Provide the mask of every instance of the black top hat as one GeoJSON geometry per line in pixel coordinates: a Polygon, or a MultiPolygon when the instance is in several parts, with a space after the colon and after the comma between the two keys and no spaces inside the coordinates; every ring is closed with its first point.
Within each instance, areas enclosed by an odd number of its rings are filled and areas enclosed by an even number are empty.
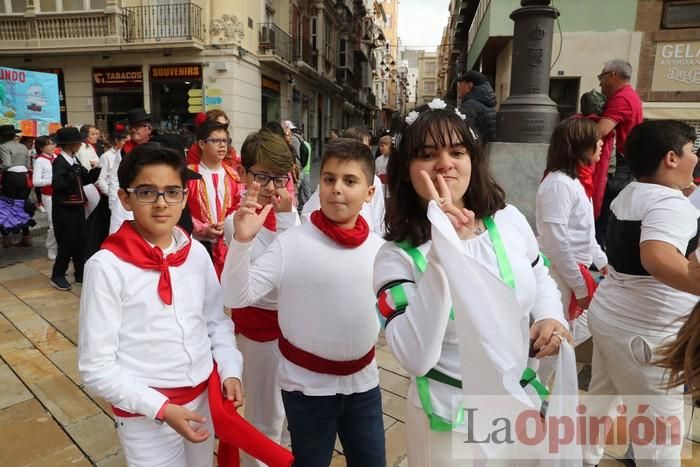
{"type": "Polygon", "coordinates": [[[486,76],[479,72],[474,70],[470,70],[458,76],[457,80],[458,82],[463,81],[471,82],[475,85],[479,85],[487,81],[486,76]]]}
{"type": "Polygon", "coordinates": [[[0,137],[14,135],[21,133],[21,130],[17,130],[13,125],[0,125],[0,137]]]}
{"type": "Polygon", "coordinates": [[[65,145],[69,144],[82,143],[83,139],[78,128],[72,127],[66,127],[58,130],[54,138],[54,142],[58,145],[65,145]]]}
{"type": "Polygon", "coordinates": [[[135,108],[137,109],[132,109],[127,112],[127,116],[128,124],[131,126],[139,122],[143,121],[147,121],[151,119],[151,115],[146,113],[146,111],[142,108],[135,108]]]}

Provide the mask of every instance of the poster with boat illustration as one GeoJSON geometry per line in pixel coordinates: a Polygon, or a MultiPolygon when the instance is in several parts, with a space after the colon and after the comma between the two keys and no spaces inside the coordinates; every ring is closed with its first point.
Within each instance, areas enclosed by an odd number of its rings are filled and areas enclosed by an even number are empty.
{"type": "Polygon", "coordinates": [[[12,124],[21,129],[42,127],[61,122],[60,115],[58,77],[54,74],[2,67],[0,67],[0,122],[12,124]]]}

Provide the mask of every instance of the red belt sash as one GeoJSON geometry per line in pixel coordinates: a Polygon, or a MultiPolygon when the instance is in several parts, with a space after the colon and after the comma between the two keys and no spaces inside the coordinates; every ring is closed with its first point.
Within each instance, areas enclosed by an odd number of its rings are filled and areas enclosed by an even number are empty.
{"type": "Polygon", "coordinates": [[[278,314],[277,310],[268,310],[256,307],[246,307],[242,308],[231,309],[231,314],[235,327],[236,332],[256,342],[268,342],[279,338],[281,334],[278,322],[278,314]]]}
{"type": "MultiPolygon", "coordinates": [[[[197,397],[207,388],[208,379],[194,387],[168,388],[153,388],[168,398],[169,402],[176,405],[183,405],[189,403],[197,397]]],[[[143,416],[142,415],[130,413],[112,405],[112,412],[117,416],[127,418],[143,416]]]]}
{"type": "Polygon", "coordinates": [[[50,186],[45,186],[40,188],[41,194],[48,196],[52,196],[53,192],[52,186],[48,185],[50,186]]]}
{"type": "Polygon", "coordinates": [[[345,376],[359,372],[373,361],[375,354],[374,345],[368,353],[356,360],[344,361],[329,360],[310,353],[293,345],[281,334],[278,343],[281,354],[288,360],[293,363],[304,368],[317,373],[345,376]]]}
{"type": "MultiPolygon", "coordinates": [[[[224,398],[222,392],[222,384],[216,366],[209,378],[199,385],[193,388],[175,388],[176,396],[190,397],[194,392],[199,391],[191,400],[195,398],[206,388],[209,392],[209,406],[216,436],[220,439],[217,455],[217,463],[219,467],[240,467],[239,448],[270,467],[289,467],[294,463],[294,458],[288,450],[271,440],[243,418],[238,413],[232,402],[224,398]]],[[[173,403],[178,403],[173,399],[169,400],[173,403]]]]}
{"type": "MultiPolygon", "coordinates": [[[[586,265],[579,264],[580,271],[585,281],[588,291],[587,297],[592,297],[598,287],[590,271],[586,265]]],[[[572,290],[568,311],[567,320],[572,321],[583,313],[584,309],[579,306],[574,292],[572,290]]]]}

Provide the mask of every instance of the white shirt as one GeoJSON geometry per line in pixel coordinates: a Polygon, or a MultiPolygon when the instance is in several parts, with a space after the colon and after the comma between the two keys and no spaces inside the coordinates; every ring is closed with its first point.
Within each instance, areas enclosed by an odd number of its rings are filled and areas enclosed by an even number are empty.
{"type": "MultiPolygon", "coordinates": [[[[437,311],[451,308],[449,285],[442,269],[431,266],[429,253],[432,243],[429,241],[417,247],[429,262],[424,274],[419,272],[410,256],[393,242],[387,242],[378,253],[374,267],[374,289],[377,294],[388,284],[401,281],[409,303],[403,313],[396,316],[386,324],[385,334],[387,345],[394,356],[412,376],[408,396],[409,401],[416,407],[422,407],[416,390],[415,377],[424,375],[432,368],[459,380],[479,376],[471,374],[469,369],[462,369],[459,356],[457,331],[453,320],[435,318],[450,315],[437,311]]],[[[554,319],[567,326],[563,315],[560,294],[542,261],[538,259],[539,251],[535,236],[525,218],[514,206],[508,206],[495,214],[494,219],[504,244],[514,277],[516,299],[523,312],[532,314],[535,321],[554,319]]],[[[462,398],[461,389],[431,380],[429,384],[433,409],[436,414],[448,420],[456,420],[456,407],[452,402],[462,398]]],[[[463,241],[469,255],[497,277],[501,276],[495,252],[489,234],[485,232],[475,238],[463,241]]],[[[469,277],[464,277],[464,287],[469,287],[469,277]]]]}
{"type": "Polygon", "coordinates": [[[382,155],[375,159],[375,174],[378,176],[386,174],[387,164],[389,159],[387,155],[382,155]]]}
{"type": "MultiPolygon", "coordinates": [[[[165,305],[157,293],[160,271],[142,269],[118,258],[112,252],[103,249],[94,254],[86,264],[83,290],[80,307],[78,362],[81,377],[88,388],[114,405],[129,412],[153,418],[167,398],[153,388],[193,387],[206,380],[212,371],[214,358],[222,381],[230,377],[241,378],[242,358],[236,347],[232,321],[224,314],[221,289],[211,260],[202,245],[193,240],[187,259],[181,266],[169,268],[172,283],[173,305],[165,305]]],[[[180,228],[172,230],[178,250],[191,240],[180,228]]]]}
{"type": "Polygon", "coordinates": [[[538,188],[536,199],[536,225],[538,233],[538,241],[542,252],[551,260],[552,264],[568,286],[573,290],[576,298],[583,298],[589,295],[585,280],[581,274],[578,263],[588,266],[593,262],[600,269],[607,265],[607,258],[595,239],[595,228],[592,202],[587,196],[584,188],[578,179],[574,179],[560,171],[548,173],[538,188]]]}
{"type": "Polygon", "coordinates": [[[100,174],[95,184],[101,193],[108,196],[110,209],[112,209],[113,203],[114,202],[110,195],[113,191],[116,195],[116,190],[109,186],[113,179],[111,178],[112,171],[116,171],[118,166],[115,166],[115,160],[119,151],[111,148],[104,152],[99,158],[99,165],[101,168],[100,174]]]}
{"type": "MultiPolygon", "coordinates": [[[[300,225],[299,217],[296,211],[291,212],[276,212],[276,231],[269,230],[263,226],[252,242],[253,243],[250,258],[254,262],[269,246],[274,241],[277,236],[290,229],[300,225]]],[[[277,310],[277,295],[276,291],[272,291],[251,306],[269,310],[277,310]]],[[[224,239],[227,245],[231,245],[235,231],[233,220],[234,213],[224,219],[224,239]]]]}
{"type": "MultiPolygon", "coordinates": [[[[323,358],[340,361],[356,360],[363,356],[375,345],[380,325],[375,309],[375,299],[372,290],[372,269],[375,256],[383,241],[372,232],[363,244],[355,248],[341,247],[309,222],[279,235],[259,258],[251,265],[251,252],[255,242],[239,243],[235,239],[231,242],[222,275],[225,306],[239,308],[252,305],[276,289],[278,297],[278,317],[282,335],[295,346],[323,358]]],[[[375,360],[357,373],[345,376],[316,373],[291,363],[281,355],[279,370],[280,387],[287,391],[300,391],[309,396],[321,396],[364,392],[378,386],[378,370],[375,360]]]]}
{"type": "MultiPolygon", "coordinates": [[[[375,175],[373,182],[375,190],[372,200],[368,203],[364,203],[360,213],[368,224],[370,230],[380,235],[384,235],[384,219],[385,211],[383,187],[379,178],[375,175]]],[[[304,223],[310,222],[311,213],[320,209],[319,189],[318,185],[315,191],[303,206],[301,216],[304,223]]]]}
{"type": "Polygon", "coordinates": [[[81,147],[76,154],[76,156],[83,167],[90,171],[93,168],[90,162],[94,162],[99,163],[99,158],[96,153],[93,147],[86,143],[82,143],[81,147]]]}
{"type": "Polygon", "coordinates": [[[131,221],[133,220],[133,216],[132,212],[125,210],[118,197],[119,182],[118,181],[118,169],[122,159],[122,152],[120,149],[115,156],[113,163],[113,170],[111,170],[108,176],[108,189],[109,203],[111,212],[109,234],[111,234],[117,231],[125,220],[131,221]]]}
{"type": "Polygon", "coordinates": [[[686,316],[700,297],[668,287],[650,275],[629,274],[622,272],[630,263],[629,258],[639,262],[638,244],[648,240],[662,241],[671,244],[685,256],[690,240],[697,234],[698,211],[679,190],[655,184],[633,182],[624,188],[611,205],[611,222],[608,228],[617,239],[618,244],[632,248],[637,255],[619,259],[621,248],[616,248],[616,244],[608,242],[609,273],[599,286],[589,309],[590,314],[607,323],[633,333],[655,336],[675,335],[682,324],[676,319],[686,316]],[[620,228],[615,228],[613,216],[620,224],[620,228]]]}
{"type": "Polygon", "coordinates": [[[52,162],[47,159],[43,157],[38,156],[34,162],[32,178],[32,182],[35,187],[42,187],[51,186],[52,182],[52,162]]]}

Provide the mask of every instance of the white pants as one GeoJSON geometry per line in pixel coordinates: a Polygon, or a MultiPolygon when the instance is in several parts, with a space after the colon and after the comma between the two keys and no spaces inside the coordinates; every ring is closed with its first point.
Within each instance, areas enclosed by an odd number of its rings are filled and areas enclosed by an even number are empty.
{"type": "Polygon", "coordinates": [[[52,195],[47,195],[41,194],[41,201],[45,209],[47,215],[48,225],[48,229],[45,243],[48,253],[48,259],[55,260],[58,248],[54,233],[52,218],[52,195]]]}
{"type": "MultiPolygon", "coordinates": [[[[244,365],[242,379],[245,396],[245,418],[265,435],[277,443],[284,442],[283,437],[289,438],[285,422],[285,416],[278,376],[278,370],[279,358],[276,352],[279,341],[257,342],[238,333],[237,338],[237,346],[243,357],[244,365]]],[[[242,467],[264,467],[264,464],[241,452],[242,467]]]]}
{"type": "Polygon", "coordinates": [[[428,418],[423,410],[414,406],[411,402],[406,401],[406,442],[408,463],[409,467],[478,467],[482,466],[495,467],[523,467],[539,465],[539,461],[534,459],[508,460],[495,459],[489,460],[464,458],[469,451],[466,444],[467,434],[455,432],[440,432],[431,430],[428,418]],[[460,446],[460,451],[457,455],[453,455],[453,445],[460,446]]]}
{"type": "Polygon", "coordinates": [[[209,409],[206,389],[202,394],[189,403],[184,405],[186,409],[193,411],[206,418],[204,426],[211,434],[206,441],[199,443],[192,443],[188,441],[166,424],[159,425],[153,420],[143,417],[136,417],[130,418],[116,417],[117,429],[128,467],[212,467],[215,439],[213,426],[209,409]]]}
{"type": "MultiPolygon", "coordinates": [[[[629,331],[612,326],[600,320],[594,314],[589,316],[589,326],[593,339],[592,376],[588,394],[594,396],[608,395],[611,397],[597,397],[587,403],[587,416],[617,415],[616,407],[621,399],[628,407],[628,424],[638,412],[636,408],[640,403],[650,406],[644,414],[655,424],[659,423],[659,417],[677,417],[680,422],[680,436],[682,441],[684,433],[682,386],[668,391],[661,389],[667,379],[664,374],[665,370],[650,364],[655,358],[655,350],[662,343],[662,338],[637,335],[629,331]]],[[[680,466],[681,445],[638,445],[631,441],[637,466],[680,466]]],[[[584,446],[583,452],[585,464],[598,464],[604,452],[604,435],[600,444],[584,446]]]]}

